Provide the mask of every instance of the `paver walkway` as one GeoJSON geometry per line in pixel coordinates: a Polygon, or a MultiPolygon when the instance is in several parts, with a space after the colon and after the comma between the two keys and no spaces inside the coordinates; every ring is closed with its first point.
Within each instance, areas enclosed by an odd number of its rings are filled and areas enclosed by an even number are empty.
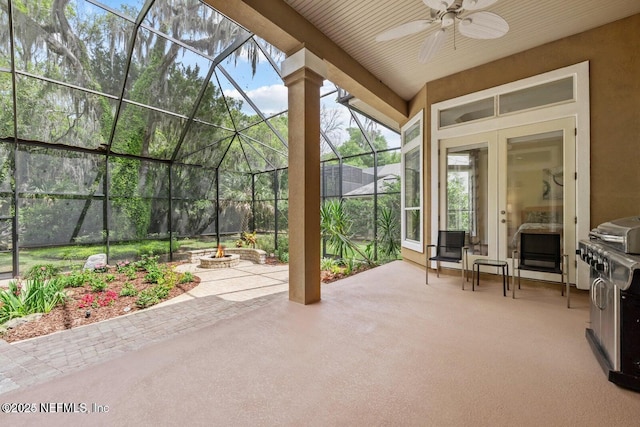
{"type": "Polygon", "coordinates": [[[191,291],[151,308],[97,323],[11,344],[0,339],[0,394],[19,388],[39,383],[51,378],[112,359],[127,352],[174,337],[184,332],[210,326],[221,320],[236,316],[267,304],[275,299],[286,298],[285,292],[288,288],[288,266],[255,265],[247,261],[243,261],[235,268],[216,270],[204,270],[189,264],[181,265],[179,269],[191,271],[201,278],[201,283],[191,291]]]}

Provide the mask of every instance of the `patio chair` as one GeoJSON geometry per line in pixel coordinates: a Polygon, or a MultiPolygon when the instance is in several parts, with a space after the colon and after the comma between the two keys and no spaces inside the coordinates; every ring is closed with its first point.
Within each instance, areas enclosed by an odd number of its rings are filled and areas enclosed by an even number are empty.
{"type": "Polygon", "coordinates": [[[468,266],[468,247],[465,246],[465,231],[454,231],[440,230],[438,233],[438,239],[436,245],[431,244],[426,246],[426,284],[428,284],[429,268],[430,261],[437,261],[437,266],[436,271],[439,278],[440,262],[461,263],[461,267],[462,285],[464,290],[464,284],[466,273],[468,266]],[[429,257],[429,248],[435,248],[435,255],[429,257]]]}
{"type": "MultiPolygon", "coordinates": [[[[561,274],[561,295],[564,295],[565,285],[567,294],[567,308],[570,308],[570,290],[568,272],[568,268],[564,268],[565,262],[568,267],[568,255],[561,253],[561,237],[560,233],[530,233],[522,232],[520,235],[519,250],[514,250],[512,260],[514,274],[517,268],[518,274],[518,289],[520,289],[521,270],[541,272],[556,274],[561,274]],[[565,271],[567,276],[565,283],[565,271]],[[517,267],[515,264],[517,259],[517,267]]],[[[514,282],[513,294],[515,298],[515,284],[514,282]]]]}

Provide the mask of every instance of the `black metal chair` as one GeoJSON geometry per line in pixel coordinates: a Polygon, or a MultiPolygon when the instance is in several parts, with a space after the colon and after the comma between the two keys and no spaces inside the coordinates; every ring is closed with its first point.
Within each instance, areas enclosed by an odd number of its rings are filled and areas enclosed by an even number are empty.
{"type": "Polygon", "coordinates": [[[464,284],[468,263],[467,253],[468,249],[465,245],[465,231],[454,231],[440,230],[438,233],[437,245],[427,245],[426,250],[426,284],[428,284],[429,266],[430,261],[437,261],[437,277],[439,277],[440,266],[440,262],[461,263],[462,285],[464,290],[464,284]],[[429,257],[429,248],[435,248],[435,255],[429,257]]]}
{"type": "MultiPolygon", "coordinates": [[[[518,274],[518,289],[520,289],[521,270],[541,272],[556,274],[561,274],[561,295],[564,295],[565,285],[567,294],[567,308],[570,308],[570,291],[568,271],[568,255],[561,253],[561,237],[560,233],[530,233],[522,232],[520,235],[519,250],[514,250],[512,260],[514,274],[517,268],[518,274]],[[515,265],[517,259],[519,265],[515,265]],[[565,280],[565,271],[566,273],[566,283],[565,280]]],[[[513,297],[515,297],[515,283],[513,283],[513,297]]]]}

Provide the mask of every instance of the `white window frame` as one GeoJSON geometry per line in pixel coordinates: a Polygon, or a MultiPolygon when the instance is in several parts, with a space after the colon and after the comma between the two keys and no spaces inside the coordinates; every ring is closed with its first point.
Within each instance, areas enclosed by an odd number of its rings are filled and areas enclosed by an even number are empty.
{"type": "Polygon", "coordinates": [[[424,237],[424,160],[423,156],[424,136],[424,128],[423,124],[424,110],[421,110],[418,114],[408,121],[401,129],[402,144],[401,153],[401,246],[420,253],[424,253],[424,246],[423,241],[424,237]],[[407,208],[405,202],[405,155],[417,148],[419,151],[420,167],[419,176],[419,200],[418,207],[413,207],[407,208]],[[419,213],[419,240],[406,239],[406,212],[409,210],[417,210],[419,213]],[[409,141],[405,141],[406,131],[418,123],[419,135],[409,141]]]}

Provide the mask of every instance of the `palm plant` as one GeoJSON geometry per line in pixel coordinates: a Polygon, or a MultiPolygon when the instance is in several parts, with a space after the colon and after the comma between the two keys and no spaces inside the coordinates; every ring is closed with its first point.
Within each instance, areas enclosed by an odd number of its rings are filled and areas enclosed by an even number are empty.
{"type": "Polygon", "coordinates": [[[358,246],[351,238],[350,231],[352,222],[349,217],[340,201],[327,201],[321,207],[321,230],[323,237],[327,240],[327,244],[338,253],[341,257],[348,253],[356,253],[360,256],[370,265],[374,265],[374,261],[363,251],[358,246]]]}
{"type": "Polygon", "coordinates": [[[379,238],[378,236],[381,251],[387,258],[396,258],[400,251],[399,236],[399,222],[391,209],[387,207],[383,207],[379,213],[378,224],[379,238]]]}

